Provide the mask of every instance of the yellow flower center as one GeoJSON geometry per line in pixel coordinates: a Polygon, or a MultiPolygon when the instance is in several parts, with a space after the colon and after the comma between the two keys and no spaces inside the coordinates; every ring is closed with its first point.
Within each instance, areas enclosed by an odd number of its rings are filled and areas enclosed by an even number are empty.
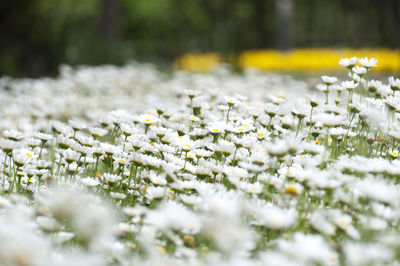
{"type": "Polygon", "coordinates": [[[344,227],[345,227],[345,228],[349,226],[349,223],[347,221],[341,220],[340,219],[339,224],[344,227]]]}
{"type": "Polygon", "coordinates": [[[159,253],[165,255],[167,252],[165,248],[161,246],[157,246],[156,248],[159,253]]]}
{"type": "Polygon", "coordinates": [[[144,120],[146,121],[144,122],[151,122],[152,120],[148,118],[144,120]]]}
{"type": "Polygon", "coordinates": [[[241,132],[245,130],[243,128],[239,128],[238,131],[241,132]]]}
{"type": "Polygon", "coordinates": [[[213,132],[220,132],[220,130],[215,128],[216,129],[212,129],[213,132]]]}
{"type": "Polygon", "coordinates": [[[176,199],[176,196],[173,190],[170,190],[169,195],[171,199],[176,199]]]}
{"type": "Polygon", "coordinates": [[[293,194],[297,194],[298,193],[298,189],[296,187],[290,186],[286,188],[286,192],[293,194]]]}
{"type": "Polygon", "coordinates": [[[185,147],[190,148],[192,147],[188,144],[184,144],[185,147]]]}
{"type": "Polygon", "coordinates": [[[262,132],[261,132],[257,133],[258,138],[259,137],[262,137],[266,135],[262,132]]]}
{"type": "Polygon", "coordinates": [[[317,141],[316,139],[315,144],[319,145],[321,143],[318,139],[317,141]]]}
{"type": "Polygon", "coordinates": [[[32,157],[33,155],[31,153],[27,152],[26,154],[28,157],[32,157]]]}

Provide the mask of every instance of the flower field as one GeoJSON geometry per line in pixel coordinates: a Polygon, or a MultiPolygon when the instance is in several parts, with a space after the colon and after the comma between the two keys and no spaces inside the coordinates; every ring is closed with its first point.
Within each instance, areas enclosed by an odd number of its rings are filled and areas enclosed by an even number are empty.
{"type": "Polygon", "coordinates": [[[134,64],[119,68],[111,66],[73,68],[62,66],[57,79],[0,79],[0,131],[0,265],[274,265],[279,266],[306,265],[399,265],[400,253],[400,163],[399,156],[400,134],[400,79],[389,77],[385,80],[371,79],[378,60],[354,57],[341,59],[339,63],[349,74],[345,80],[323,75],[317,84],[283,75],[250,70],[238,75],[223,66],[208,74],[183,72],[163,73],[150,65],[134,64]]]}

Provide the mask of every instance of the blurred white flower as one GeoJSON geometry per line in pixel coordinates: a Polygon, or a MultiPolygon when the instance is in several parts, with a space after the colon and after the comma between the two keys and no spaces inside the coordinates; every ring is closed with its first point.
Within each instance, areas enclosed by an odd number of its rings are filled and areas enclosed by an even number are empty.
{"type": "Polygon", "coordinates": [[[321,76],[321,78],[326,85],[331,85],[337,81],[337,78],[335,77],[325,76],[321,76]]]}
{"type": "Polygon", "coordinates": [[[348,90],[352,90],[356,88],[359,84],[357,83],[352,80],[353,81],[343,81],[341,84],[344,88],[348,90]]]}
{"type": "Polygon", "coordinates": [[[284,240],[282,239],[278,240],[278,247],[280,251],[288,255],[297,261],[302,263],[306,265],[312,263],[318,262],[329,265],[330,264],[338,264],[338,256],[334,250],[330,247],[320,235],[309,235],[297,232],[294,235],[292,240],[284,240]]]}
{"type": "Polygon", "coordinates": [[[363,58],[359,58],[358,62],[364,67],[369,68],[378,66],[376,65],[378,61],[378,60],[374,58],[367,59],[369,58],[365,57],[363,58]]]}
{"type": "Polygon", "coordinates": [[[367,68],[360,66],[356,66],[352,68],[352,71],[358,75],[361,76],[365,75],[368,71],[367,68]]]}
{"type": "Polygon", "coordinates": [[[351,58],[343,58],[339,60],[339,64],[347,68],[352,69],[357,63],[358,59],[357,57],[353,57],[351,58]]]}

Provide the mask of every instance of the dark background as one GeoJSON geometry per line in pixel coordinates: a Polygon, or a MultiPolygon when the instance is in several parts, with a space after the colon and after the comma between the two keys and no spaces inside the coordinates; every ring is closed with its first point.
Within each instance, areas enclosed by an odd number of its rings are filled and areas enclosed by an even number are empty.
{"type": "Polygon", "coordinates": [[[284,49],[310,47],[350,48],[373,47],[400,48],[400,0],[2,0],[0,4],[0,75],[23,76],[35,77],[56,74],[61,63],[74,65],[122,64],[131,60],[155,62],[161,65],[168,65],[178,56],[188,52],[202,52],[215,51],[227,56],[232,56],[244,50],[269,48],[284,49]]]}

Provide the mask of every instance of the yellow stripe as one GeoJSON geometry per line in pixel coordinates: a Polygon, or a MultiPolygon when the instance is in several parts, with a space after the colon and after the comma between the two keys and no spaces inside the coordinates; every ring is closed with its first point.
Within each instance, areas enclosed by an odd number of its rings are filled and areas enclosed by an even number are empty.
{"type": "Polygon", "coordinates": [[[217,53],[203,53],[201,54],[186,54],[182,56],[175,61],[175,67],[181,69],[192,71],[201,71],[201,72],[210,70],[219,64],[223,62],[222,61],[220,57],[217,53]]]}
{"type": "MultiPolygon", "coordinates": [[[[354,56],[361,57],[372,57],[378,59],[378,67],[374,68],[375,71],[400,71],[400,50],[380,49],[336,49],[310,48],[308,49],[295,49],[285,52],[274,50],[252,50],[243,52],[239,56],[239,67],[243,69],[249,67],[255,67],[264,70],[291,71],[310,71],[333,70],[339,70],[344,68],[337,63],[342,58],[349,58],[354,56]]],[[[176,68],[193,71],[208,71],[219,64],[223,62],[220,56],[216,53],[205,53],[203,54],[186,54],[176,60],[175,64],[176,68]]]]}

